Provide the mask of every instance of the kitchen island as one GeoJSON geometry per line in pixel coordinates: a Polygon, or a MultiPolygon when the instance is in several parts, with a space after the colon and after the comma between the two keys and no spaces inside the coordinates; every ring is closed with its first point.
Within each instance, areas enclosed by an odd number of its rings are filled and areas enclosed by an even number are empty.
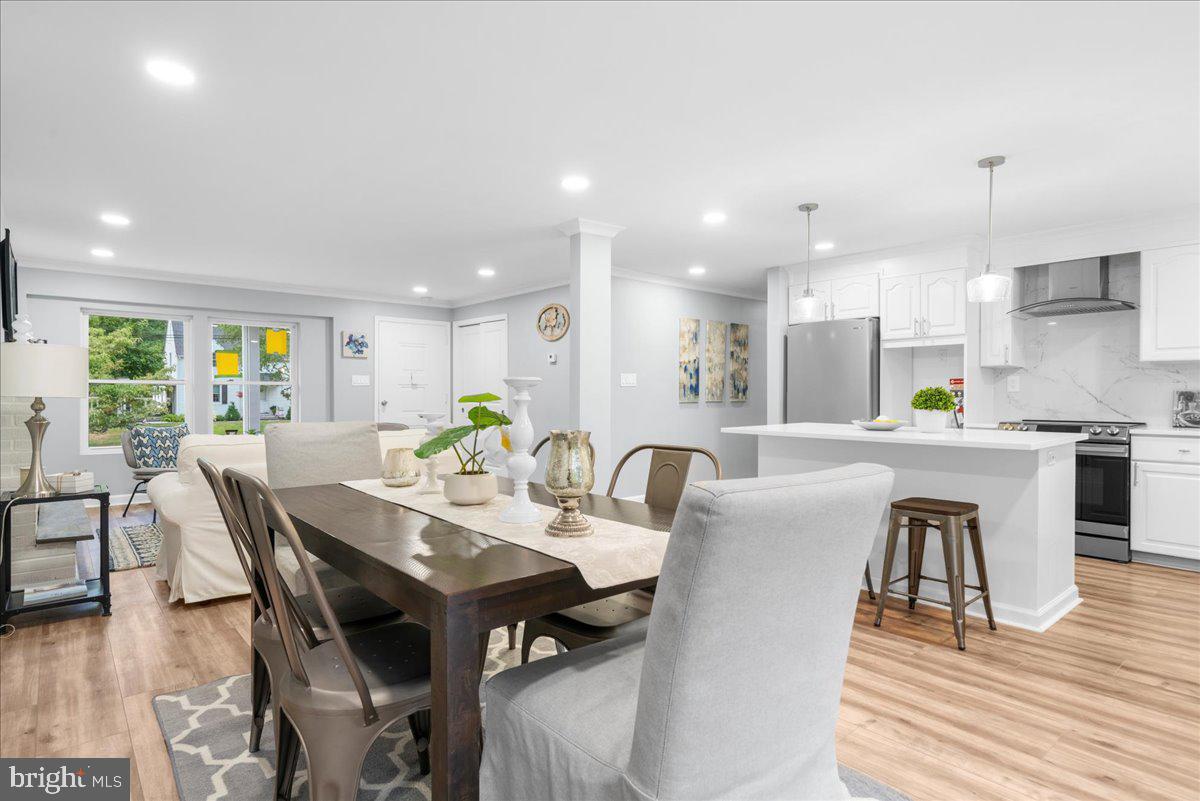
{"type": "MultiPolygon", "coordinates": [[[[895,470],[894,499],[918,496],[977,502],[996,622],[1043,632],[1080,602],[1074,579],[1075,501],[1075,443],[1086,438],[1082,434],[1004,431],[989,429],[953,429],[931,434],[907,427],[890,432],[866,431],[848,424],[796,423],[722,428],[724,434],[758,436],[758,475],[763,476],[809,472],[860,462],[883,464],[895,470]]],[[[928,537],[923,573],[938,578],[945,578],[938,537],[928,537]]],[[[887,518],[884,513],[871,557],[872,574],[881,577],[887,518]]],[[[907,574],[906,537],[898,548],[891,578],[907,574]]],[[[921,587],[921,594],[947,599],[945,584],[927,581],[921,587]]],[[[966,559],[966,582],[978,583],[971,558],[966,559]]],[[[982,616],[982,605],[976,603],[966,609],[969,616],[982,616]]]]}

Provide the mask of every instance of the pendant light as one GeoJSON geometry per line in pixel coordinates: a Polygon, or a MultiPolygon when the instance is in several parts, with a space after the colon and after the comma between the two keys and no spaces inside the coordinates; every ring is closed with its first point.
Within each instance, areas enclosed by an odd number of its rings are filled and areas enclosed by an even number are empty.
{"type": "Polygon", "coordinates": [[[983,272],[967,282],[967,300],[971,302],[997,302],[1009,299],[1012,281],[1010,277],[992,272],[992,255],[993,177],[995,167],[1005,164],[1005,156],[994,156],[978,160],[977,167],[988,169],[988,235],[987,260],[983,272]]]}
{"type": "Polygon", "coordinates": [[[804,320],[810,320],[824,318],[824,301],[816,296],[811,287],[811,213],[819,207],[817,203],[805,203],[798,206],[798,210],[806,214],[807,241],[806,246],[806,285],[801,295],[795,302],[797,317],[804,320]]]}

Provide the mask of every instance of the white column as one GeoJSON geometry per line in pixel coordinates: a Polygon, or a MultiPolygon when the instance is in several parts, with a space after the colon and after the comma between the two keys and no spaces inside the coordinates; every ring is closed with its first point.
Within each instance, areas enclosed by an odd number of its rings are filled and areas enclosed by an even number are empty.
{"type": "Polygon", "coordinates": [[[766,357],[766,424],[785,423],[786,360],[785,353],[788,319],[788,298],[790,277],[786,267],[773,267],[766,270],[767,296],[766,333],[765,351],[766,357]]]}
{"type": "Polygon", "coordinates": [[[612,328],[611,292],[612,268],[611,249],[612,239],[624,228],[602,222],[577,218],[564,223],[557,229],[570,239],[570,414],[572,427],[592,432],[590,440],[596,450],[595,481],[601,492],[606,488],[611,467],[614,463],[612,431],[612,396],[611,350],[612,328]]]}

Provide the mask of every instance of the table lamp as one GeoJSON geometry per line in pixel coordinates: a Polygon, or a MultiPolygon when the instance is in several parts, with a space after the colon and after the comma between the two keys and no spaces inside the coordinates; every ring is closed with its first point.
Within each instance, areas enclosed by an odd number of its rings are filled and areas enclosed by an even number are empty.
{"type": "Polygon", "coordinates": [[[25,422],[32,441],[32,455],[27,477],[14,494],[18,497],[44,497],[58,494],[46,476],[42,464],[42,443],[49,421],[41,414],[45,408],[44,397],[87,398],[88,351],[86,347],[29,343],[4,342],[0,348],[0,395],[12,397],[33,396],[31,409],[35,414],[25,422]]]}

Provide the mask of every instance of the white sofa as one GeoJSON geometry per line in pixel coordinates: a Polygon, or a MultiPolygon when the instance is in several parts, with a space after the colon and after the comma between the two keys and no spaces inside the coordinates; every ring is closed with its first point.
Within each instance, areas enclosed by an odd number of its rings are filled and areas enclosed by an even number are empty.
{"type": "MultiPolygon", "coordinates": [[[[198,468],[197,459],[206,458],[219,468],[235,467],[267,480],[264,438],[258,435],[192,435],[182,438],[178,458],[178,472],[160,475],[151,480],[147,489],[150,499],[158,513],[163,539],[158,557],[156,575],[170,585],[169,600],[190,603],[249,593],[249,588],[211,490],[198,468]]],[[[381,455],[395,447],[416,447],[425,434],[425,428],[413,428],[405,431],[379,431],[381,455]]]]}

